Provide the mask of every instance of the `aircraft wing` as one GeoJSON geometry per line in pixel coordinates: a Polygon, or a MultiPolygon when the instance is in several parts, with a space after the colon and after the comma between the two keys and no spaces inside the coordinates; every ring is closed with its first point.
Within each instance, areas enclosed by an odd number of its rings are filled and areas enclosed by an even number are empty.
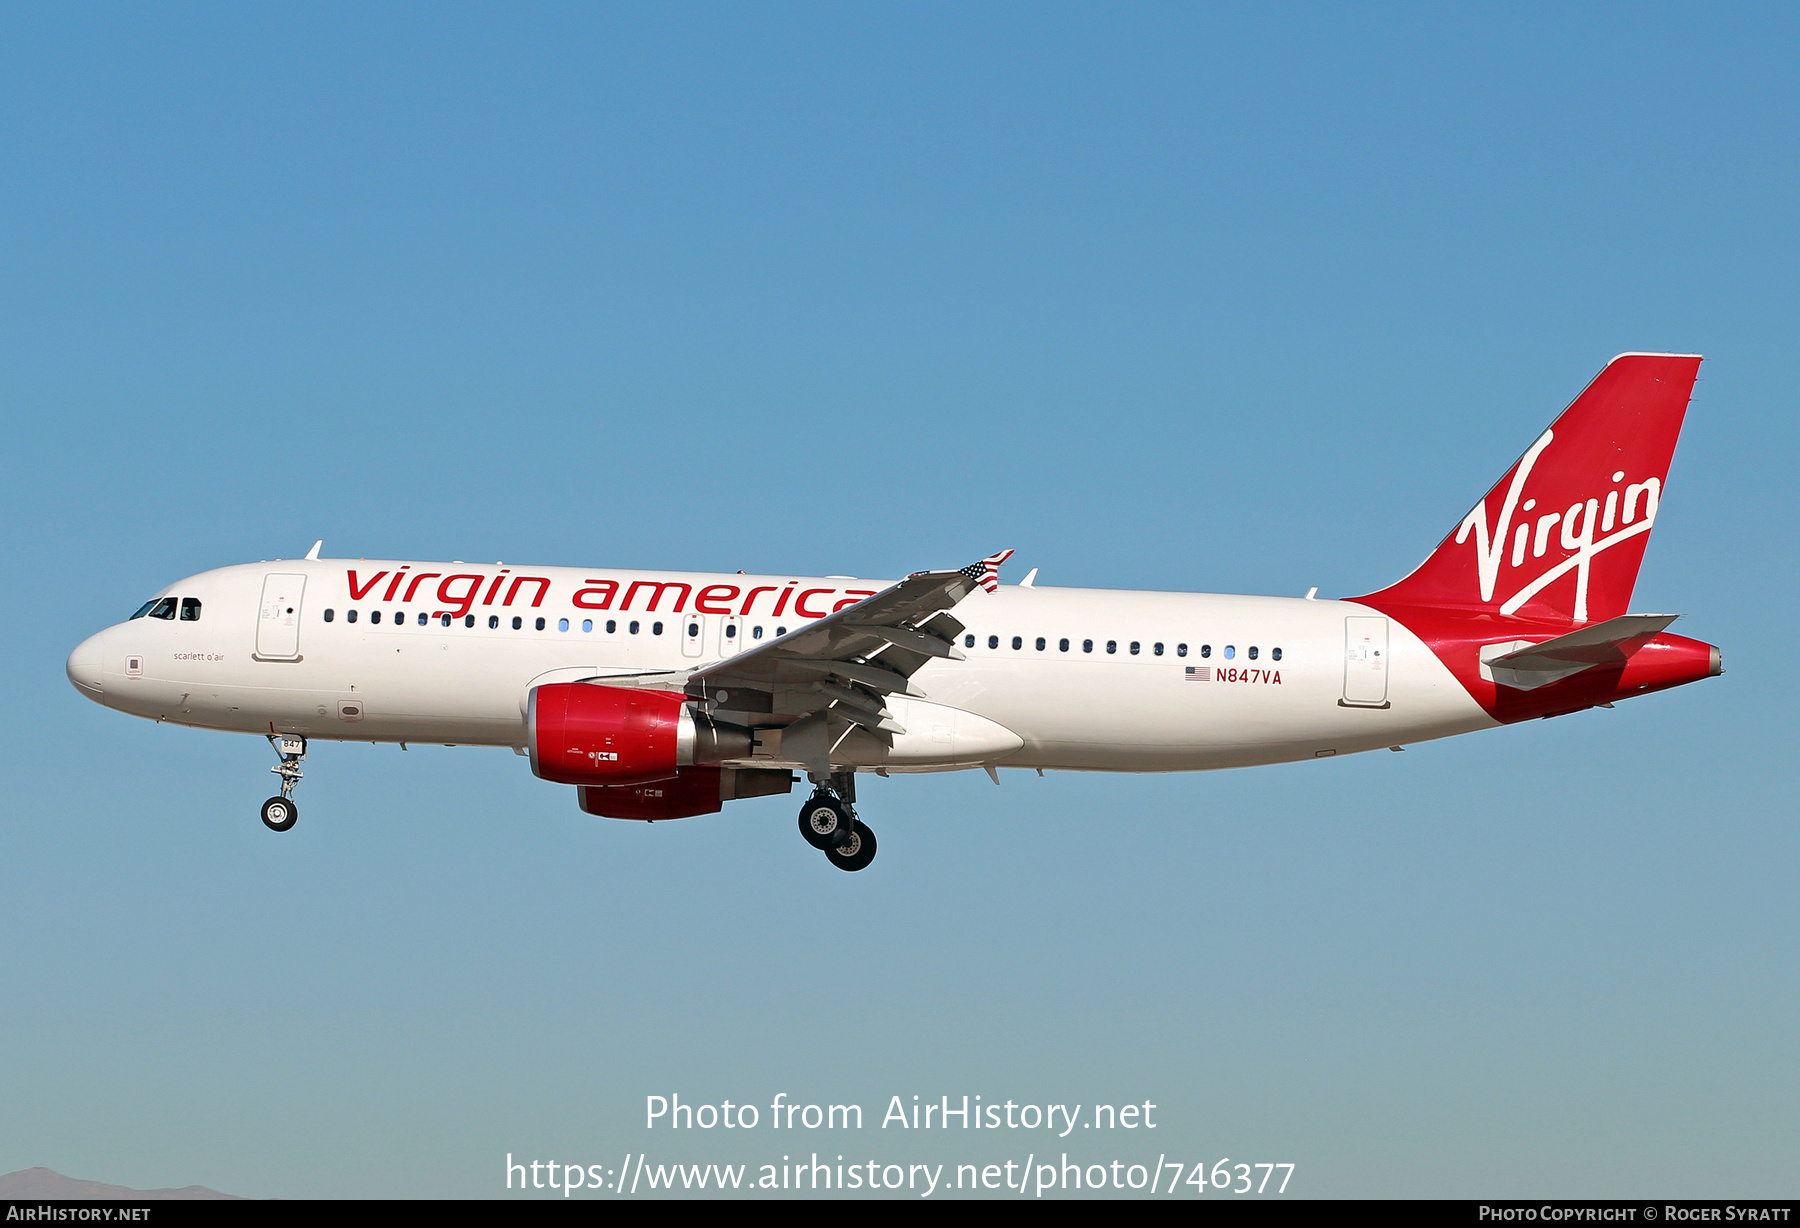
{"type": "Polygon", "coordinates": [[[965,626],[948,612],[978,586],[994,591],[999,566],[1013,551],[1007,550],[962,569],[918,572],[878,593],[796,631],[695,671],[690,679],[711,692],[734,685],[766,690],[776,686],[803,687],[820,681],[866,690],[865,705],[879,708],[879,696],[895,692],[920,696],[908,679],[931,659],[964,660],[955,642],[965,626]]]}
{"type": "Polygon", "coordinates": [[[800,716],[783,734],[784,753],[828,768],[829,751],[855,726],[885,738],[905,732],[885,706],[886,696],[896,693],[924,697],[910,677],[932,659],[964,660],[955,640],[966,628],[949,612],[978,586],[995,592],[999,565],[1013,552],[1008,549],[962,569],[918,572],[876,594],[794,632],[696,670],[687,680],[690,694],[698,688],[708,698],[742,689],[782,693],[781,710],[800,716]]]}

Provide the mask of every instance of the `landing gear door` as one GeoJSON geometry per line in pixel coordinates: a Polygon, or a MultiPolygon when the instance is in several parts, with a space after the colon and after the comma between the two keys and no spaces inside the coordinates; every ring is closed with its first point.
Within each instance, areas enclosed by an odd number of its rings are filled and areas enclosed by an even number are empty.
{"type": "Polygon", "coordinates": [[[1340,703],[1345,706],[1385,708],[1389,706],[1388,695],[1389,660],[1388,621],[1385,617],[1350,616],[1345,619],[1346,646],[1343,696],[1340,703]]]}
{"type": "Polygon", "coordinates": [[[257,628],[255,657],[260,660],[293,661],[301,659],[298,646],[299,628],[303,605],[303,595],[306,576],[297,574],[268,574],[264,580],[257,628]]]}

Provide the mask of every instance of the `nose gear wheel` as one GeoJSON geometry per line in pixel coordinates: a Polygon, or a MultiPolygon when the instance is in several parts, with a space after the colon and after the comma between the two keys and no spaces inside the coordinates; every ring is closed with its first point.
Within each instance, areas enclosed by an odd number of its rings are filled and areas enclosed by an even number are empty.
{"type": "Polygon", "coordinates": [[[278,796],[269,799],[263,804],[261,814],[263,823],[271,830],[278,832],[284,832],[292,828],[297,820],[297,805],[289,798],[278,796]]]}

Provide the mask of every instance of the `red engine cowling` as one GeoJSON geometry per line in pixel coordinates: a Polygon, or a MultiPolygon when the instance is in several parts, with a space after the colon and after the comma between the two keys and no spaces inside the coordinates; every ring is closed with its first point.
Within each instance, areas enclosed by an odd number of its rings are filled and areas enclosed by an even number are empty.
{"type": "Polygon", "coordinates": [[[642,785],[611,787],[583,787],[578,790],[580,809],[596,816],[627,820],[662,821],[718,812],[725,801],[790,792],[794,778],[787,770],[735,769],[701,766],[680,768],[674,777],[642,785]]]}
{"type": "Polygon", "coordinates": [[[566,784],[611,787],[636,785],[676,777],[685,703],[683,696],[669,692],[611,687],[582,683],[540,685],[531,692],[528,716],[528,748],[533,772],[543,779],[566,784]]]}

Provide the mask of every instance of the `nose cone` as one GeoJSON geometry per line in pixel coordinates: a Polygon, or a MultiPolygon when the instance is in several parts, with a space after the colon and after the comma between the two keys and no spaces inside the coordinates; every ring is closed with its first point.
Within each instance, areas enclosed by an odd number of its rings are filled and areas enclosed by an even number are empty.
{"type": "Polygon", "coordinates": [[[96,702],[103,702],[103,647],[104,631],[88,638],[75,648],[68,659],[66,669],[69,679],[80,693],[96,702]]]}

